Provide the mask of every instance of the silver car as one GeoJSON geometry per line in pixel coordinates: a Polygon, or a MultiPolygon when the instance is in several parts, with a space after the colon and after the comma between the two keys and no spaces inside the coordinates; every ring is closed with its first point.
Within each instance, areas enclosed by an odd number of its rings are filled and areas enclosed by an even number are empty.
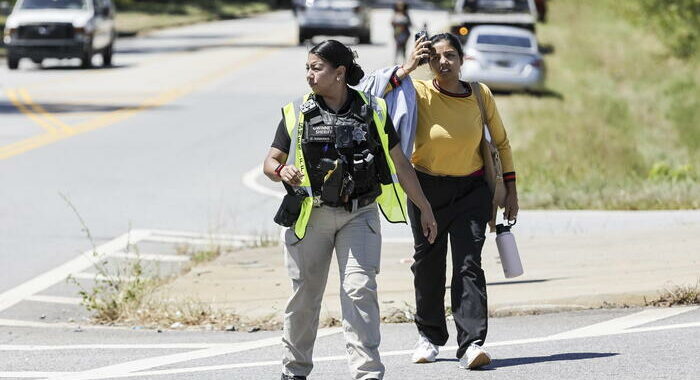
{"type": "Polygon", "coordinates": [[[357,37],[360,44],[367,44],[371,43],[370,28],[370,11],[366,0],[295,0],[293,9],[299,26],[299,44],[318,35],[339,35],[357,37]]]}
{"type": "Polygon", "coordinates": [[[4,33],[4,41],[7,47],[7,59],[9,70],[17,69],[21,58],[29,58],[39,65],[45,58],[80,58],[82,67],[91,67],[93,54],[101,54],[103,58],[103,65],[108,66],[112,64],[113,47],[116,36],[115,21],[115,10],[112,0],[18,0],[7,20],[4,33]]]}
{"type": "Polygon", "coordinates": [[[483,82],[488,85],[491,89],[503,91],[540,91],[544,89],[545,73],[544,61],[539,51],[537,40],[534,34],[528,30],[520,28],[505,26],[484,26],[476,26],[469,32],[467,40],[464,46],[465,60],[462,69],[462,75],[466,80],[483,82]]]}

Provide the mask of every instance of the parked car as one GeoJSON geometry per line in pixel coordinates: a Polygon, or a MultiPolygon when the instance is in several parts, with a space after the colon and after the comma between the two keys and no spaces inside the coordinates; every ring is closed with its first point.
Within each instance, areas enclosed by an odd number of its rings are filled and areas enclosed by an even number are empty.
{"type": "Polygon", "coordinates": [[[464,46],[465,61],[462,67],[462,75],[466,80],[483,82],[493,90],[508,91],[524,90],[529,91],[543,91],[546,71],[543,58],[538,49],[537,39],[531,31],[517,27],[484,25],[473,27],[464,46]]]}
{"type": "Polygon", "coordinates": [[[460,37],[463,43],[466,41],[468,33],[473,28],[480,25],[500,25],[517,27],[535,31],[536,24],[538,15],[535,0],[455,0],[454,8],[449,17],[450,31],[460,37]]]}
{"type": "Polygon", "coordinates": [[[362,45],[371,43],[370,18],[370,10],[368,6],[368,0],[296,0],[293,8],[299,27],[299,44],[318,35],[338,35],[356,37],[362,45]]]}
{"type": "Polygon", "coordinates": [[[102,54],[103,65],[108,66],[112,64],[113,49],[116,33],[114,20],[115,10],[112,0],[18,0],[6,21],[4,40],[7,50],[7,60],[9,69],[17,69],[21,58],[29,58],[39,65],[45,58],[80,58],[82,68],[91,67],[93,54],[102,54]]]}

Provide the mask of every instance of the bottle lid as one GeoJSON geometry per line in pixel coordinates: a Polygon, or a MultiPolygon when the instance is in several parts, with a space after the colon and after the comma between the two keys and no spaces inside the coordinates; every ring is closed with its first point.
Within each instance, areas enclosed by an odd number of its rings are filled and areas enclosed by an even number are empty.
{"type": "Polygon", "coordinates": [[[510,232],[511,226],[509,225],[497,224],[496,226],[496,230],[497,234],[500,234],[506,232],[510,232]]]}

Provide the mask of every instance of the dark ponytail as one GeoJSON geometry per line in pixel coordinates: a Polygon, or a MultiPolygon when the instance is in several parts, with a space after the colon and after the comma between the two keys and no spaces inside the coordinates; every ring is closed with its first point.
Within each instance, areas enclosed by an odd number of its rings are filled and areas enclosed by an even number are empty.
{"type": "Polygon", "coordinates": [[[346,77],[346,81],[349,85],[353,86],[357,85],[364,76],[364,72],[358,64],[353,62],[347,72],[346,77]]]}
{"type": "Polygon", "coordinates": [[[354,53],[346,46],[337,40],[326,40],[314,46],[309,52],[311,54],[315,54],[336,68],[342,66],[346,67],[345,79],[347,84],[352,86],[357,85],[364,76],[364,72],[360,66],[354,61],[355,57],[354,53]]]}

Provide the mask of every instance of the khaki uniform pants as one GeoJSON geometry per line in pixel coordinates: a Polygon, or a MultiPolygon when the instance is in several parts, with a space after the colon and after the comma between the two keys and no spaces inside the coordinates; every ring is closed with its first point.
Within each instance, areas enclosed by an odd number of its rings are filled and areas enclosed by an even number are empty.
{"type": "Polygon", "coordinates": [[[380,343],[379,318],[376,275],[379,271],[381,240],[379,217],[376,202],[350,213],[343,208],[321,207],[313,208],[304,239],[299,241],[291,228],[283,231],[285,246],[285,263],[292,281],[293,293],[285,309],[283,343],[284,353],[283,370],[287,375],[308,376],[313,367],[312,356],[319,320],[322,299],[326,284],[333,251],[335,248],[340,276],[340,293],[343,327],[352,379],[383,378],[384,367],[380,360],[378,348],[380,343]]]}

